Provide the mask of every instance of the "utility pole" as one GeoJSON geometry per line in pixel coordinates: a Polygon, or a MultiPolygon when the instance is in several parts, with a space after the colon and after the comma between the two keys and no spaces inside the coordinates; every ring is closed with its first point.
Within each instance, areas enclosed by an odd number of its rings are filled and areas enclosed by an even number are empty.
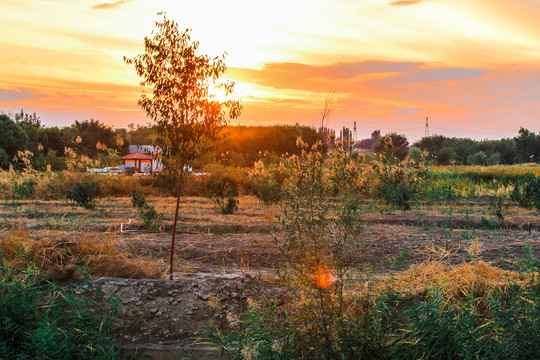
{"type": "Polygon", "coordinates": [[[428,117],[426,117],[425,132],[425,137],[429,137],[429,130],[428,117]]]}

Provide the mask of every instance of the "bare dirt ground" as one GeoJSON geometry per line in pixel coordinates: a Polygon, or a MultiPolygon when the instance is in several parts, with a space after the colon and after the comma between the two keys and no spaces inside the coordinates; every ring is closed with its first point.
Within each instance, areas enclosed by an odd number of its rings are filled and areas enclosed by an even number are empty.
{"type": "MultiPolygon", "coordinates": [[[[522,259],[526,245],[538,256],[538,238],[540,230],[540,218],[535,211],[509,206],[504,212],[504,223],[501,228],[495,229],[482,223],[482,217],[491,220],[486,202],[479,200],[432,204],[421,204],[408,211],[388,210],[366,206],[363,215],[365,230],[358,236],[358,246],[353,257],[355,264],[385,271],[397,266],[405,266],[440,256],[448,256],[454,261],[461,261],[469,256],[467,250],[476,238],[482,246],[481,259],[501,266],[522,259]]],[[[280,258],[275,245],[283,238],[278,221],[280,213],[279,206],[265,206],[258,203],[257,199],[247,196],[240,199],[240,210],[232,215],[222,215],[215,212],[212,203],[204,198],[187,198],[182,201],[176,247],[176,260],[179,272],[203,272],[235,269],[256,271],[273,267],[280,258]]],[[[113,238],[118,246],[126,248],[135,256],[153,260],[165,265],[170,249],[170,226],[174,209],[174,198],[153,198],[148,202],[165,215],[165,231],[146,232],[128,198],[100,199],[97,211],[87,210],[62,201],[13,201],[0,203],[0,227],[5,231],[23,229],[34,239],[57,237],[81,240],[88,236],[113,238]]]]}
{"type": "MultiPolygon", "coordinates": [[[[269,277],[280,258],[276,245],[283,237],[279,227],[280,206],[263,206],[254,197],[240,197],[240,210],[233,215],[216,214],[210,201],[203,198],[187,198],[182,201],[180,213],[180,225],[175,248],[175,281],[149,280],[96,279],[93,284],[103,296],[110,295],[118,299],[120,329],[116,335],[123,344],[174,343],[187,341],[197,334],[197,328],[208,319],[210,312],[208,304],[219,307],[223,312],[240,311],[249,295],[249,276],[261,273],[269,277]]],[[[352,265],[376,275],[407,268],[412,264],[431,259],[444,259],[456,264],[470,260],[470,245],[476,239],[482,248],[478,258],[504,269],[515,268],[527,251],[540,258],[540,218],[535,211],[522,209],[510,204],[504,211],[504,222],[500,228],[494,229],[481,218],[494,222],[488,207],[489,198],[430,204],[419,204],[406,212],[365,205],[363,216],[365,229],[358,237],[358,247],[351,253],[352,265]]],[[[0,237],[15,231],[23,232],[34,240],[51,239],[67,239],[71,241],[105,238],[113,240],[116,247],[128,250],[132,257],[150,260],[158,264],[166,272],[170,248],[170,226],[174,209],[174,198],[149,198],[149,203],[165,214],[165,231],[144,232],[140,221],[128,198],[99,199],[96,211],[86,210],[62,201],[0,201],[0,237]]]]}

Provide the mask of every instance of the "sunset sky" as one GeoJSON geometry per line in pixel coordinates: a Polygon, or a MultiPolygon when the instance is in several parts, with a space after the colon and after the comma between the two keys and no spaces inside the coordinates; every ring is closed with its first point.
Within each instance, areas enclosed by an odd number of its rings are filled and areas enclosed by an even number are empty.
{"type": "Polygon", "coordinates": [[[124,64],[123,56],[132,57],[144,51],[143,39],[153,31],[158,12],[164,11],[183,28],[191,28],[193,38],[201,42],[201,51],[213,57],[226,52],[227,78],[236,82],[236,96],[243,100],[244,110],[237,123],[246,125],[293,124],[318,125],[326,94],[335,90],[336,98],[329,126],[337,129],[357,122],[359,140],[378,128],[384,133],[396,131],[415,141],[424,135],[425,116],[429,117],[430,133],[479,139],[514,137],[521,126],[538,133],[540,128],[540,0],[271,0],[117,0],[3,0],[0,5],[0,111],[8,113],[23,110],[40,116],[44,125],[66,126],[78,120],[94,118],[118,128],[131,123],[150,123],[136,103],[140,93],[139,80],[133,68],[124,64]]]}

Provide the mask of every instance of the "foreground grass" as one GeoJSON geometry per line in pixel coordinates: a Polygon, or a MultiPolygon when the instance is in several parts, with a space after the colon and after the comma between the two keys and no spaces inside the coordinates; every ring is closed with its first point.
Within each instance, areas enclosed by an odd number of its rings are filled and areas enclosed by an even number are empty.
{"type": "Polygon", "coordinates": [[[91,359],[117,359],[119,352],[108,337],[112,330],[115,311],[114,303],[107,309],[99,309],[97,304],[91,300],[91,291],[83,286],[78,289],[83,292],[83,296],[77,296],[55,284],[42,279],[39,269],[12,269],[0,251],[0,359],[56,359],[60,360],[91,359]]]}
{"type": "Polygon", "coordinates": [[[454,267],[438,262],[426,262],[403,272],[374,281],[353,281],[348,284],[337,284],[327,289],[304,289],[301,296],[286,296],[280,299],[262,298],[257,301],[251,300],[248,312],[240,315],[227,313],[226,321],[220,323],[221,315],[215,316],[205,340],[217,344],[220,351],[235,359],[536,359],[540,357],[540,286],[538,260],[527,258],[521,272],[504,271],[480,261],[467,263],[454,267]],[[341,303],[337,294],[340,289],[344,291],[341,303]],[[323,297],[322,303],[314,295],[323,297]]]}

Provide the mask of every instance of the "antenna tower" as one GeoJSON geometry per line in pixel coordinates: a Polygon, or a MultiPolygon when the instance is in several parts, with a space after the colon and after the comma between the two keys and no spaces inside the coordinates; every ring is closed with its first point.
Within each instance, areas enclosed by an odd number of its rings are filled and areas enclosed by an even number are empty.
{"type": "Polygon", "coordinates": [[[356,145],[357,139],[357,130],[356,121],[354,121],[353,133],[354,137],[354,142],[356,145]]]}
{"type": "Polygon", "coordinates": [[[426,117],[425,132],[425,137],[429,137],[429,130],[428,117],[426,117]]]}

